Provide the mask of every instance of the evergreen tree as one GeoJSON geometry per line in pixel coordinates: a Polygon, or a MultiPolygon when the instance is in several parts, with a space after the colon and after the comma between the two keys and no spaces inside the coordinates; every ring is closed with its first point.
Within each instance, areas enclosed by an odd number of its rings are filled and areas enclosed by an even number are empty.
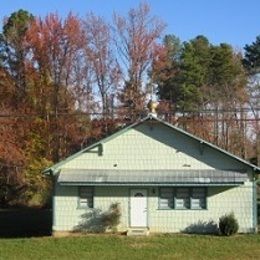
{"type": "Polygon", "coordinates": [[[260,72],[260,35],[256,37],[256,41],[251,44],[252,45],[247,45],[244,47],[245,51],[245,56],[243,60],[243,63],[245,67],[251,74],[255,74],[260,72]]]}
{"type": "Polygon", "coordinates": [[[152,69],[150,74],[152,78],[153,83],[157,84],[157,93],[162,100],[170,100],[174,104],[176,104],[177,98],[179,96],[178,79],[180,68],[179,69],[180,63],[180,57],[182,48],[182,44],[179,38],[174,35],[166,35],[163,40],[163,44],[157,48],[157,54],[153,62],[152,69]]]}
{"type": "Polygon", "coordinates": [[[245,77],[244,71],[241,62],[241,58],[239,54],[234,53],[233,48],[227,44],[223,43],[218,46],[211,46],[211,59],[209,73],[210,96],[211,94],[210,100],[215,103],[216,102],[226,103],[229,101],[233,101],[237,99],[240,94],[238,92],[239,88],[244,88],[246,82],[245,77]]]}
{"type": "Polygon", "coordinates": [[[197,111],[201,108],[203,97],[201,89],[203,86],[208,84],[208,72],[210,61],[210,45],[206,37],[202,36],[198,36],[189,42],[184,43],[183,51],[181,57],[181,61],[180,92],[180,96],[178,102],[180,109],[184,110],[193,111],[197,111]]]}
{"type": "Polygon", "coordinates": [[[257,165],[260,165],[260,128],[259,123],[260,113],[258,109],[260,105],[260,81],[259,77],[260,69],[260,34],[253,43],[245,46],[245,53],[243,61],[243,63],[249,75],[249,83],[247,89],[247,90],[249,97],[249,105],[254,116],[256,122],[254,126],[256,138],[256,157],[257,165]]]}
{"type": "Polygon", "coordinates": [[[203,99],[201,90],[202,86],[206,85],[208,80],[208,69],[210,61],[210,45],[206,37],[202,36],[199,36],[192,40],[183,44],[182,45],[178,38],[172,35],[165,36],[162,53],[153,67],[153,76],[155,81],[158,85],[158,92],[160,99],[170,100],[178,110],[187,111],[197,111],[201,105],[203,99]]]}
{"type": "Polygon", "coordinates": [[[24,10],[21,9],[16,12],[12,13],[5,23],[3,27],[3,31],[0,35],[0,60],[2,60],[2,64],[7,70],[14,79],[16,84],[16,87],[19,91],[19,97],[24,97],[26,90],[25,67],[25,59],[28,51],[24,41],[26,33],[32,20],[34,19],[32,14],[24,10]]]}

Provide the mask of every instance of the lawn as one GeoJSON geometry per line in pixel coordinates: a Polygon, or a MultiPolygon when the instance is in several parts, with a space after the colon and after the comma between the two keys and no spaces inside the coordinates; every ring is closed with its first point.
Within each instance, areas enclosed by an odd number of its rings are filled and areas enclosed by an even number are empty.
{"type": "Polygon", "coordinates": [[[227,237],[200,235],[180,235],[163,235],[144,237],[131,237],[112,235],[92,235],[77,237],[58,238],[46,237],[38,238],[8,239],[0,239],[0,259],[94,259],[164,259],[259,259],[260,255],[260,235],[237,235],[233,237],[227,237]]]}

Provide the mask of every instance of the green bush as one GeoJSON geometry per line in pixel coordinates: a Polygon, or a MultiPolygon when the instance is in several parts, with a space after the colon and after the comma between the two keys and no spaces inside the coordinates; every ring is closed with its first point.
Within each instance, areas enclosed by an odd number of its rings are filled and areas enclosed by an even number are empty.
{"type": "Polygon", "coordinates": [[[221,234],[227,236],[233,235],[234,234],[238,232],[239,227],[238,222],[235,217],[233,212],[229,214],[227,214],[221,217],[220,216],[219,223],[219,229],[221,234]]]}
{"type": "Polygon", "coordinates": [[[117,227],[120,223],[121,213],[121,209],[120,204],[116,202],[111,204],[108,210],[104,212],[103,213],[101,209],[93,209],[89,210],[83,214],[82,215],[82,220],[80,224],[74,227],[74,231],[79,232],[100,233],[106,232],[107,231],[111,231],[112,233],[116,233],[117,231],[117,227]]]}

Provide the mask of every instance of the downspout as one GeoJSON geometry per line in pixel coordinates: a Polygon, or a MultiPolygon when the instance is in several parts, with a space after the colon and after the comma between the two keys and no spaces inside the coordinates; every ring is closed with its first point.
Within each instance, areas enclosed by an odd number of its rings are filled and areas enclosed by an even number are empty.
{"type": "Polygon", "coordinates": [[[253,223],[254,233],[257,233],[258,231],[258,220],[257,215],[258,217],[257,210],[258,212],[257,203],[257,182],[258,184],[260,180],[258,180],[257,176],[256,178],[256,173],[254,170],[253,175],[253,223]]]}
{"type": "Polygon", "coordinates": [[[56,193],[56,187],[57,183],[56,181],[56,177],[54,177],[54,183],[52,199],[52,235],[55,235],[55,232],[54,227],[56,227],[55,211],[55,205],[56,203],[55,204],[56,197],[55,199],[56,193]]]}
{"type": "Polygon", "coordinates": [[[53,183],[52,200],[52,222],[51,231],[52,235],[55,235],[55,230],[52,228],[56,226],[55,211],[55,203],[56,189],[57,181],[57,177],[54,173],[53,169],[51,169],[49,174],[53,179],[53,183]]]}

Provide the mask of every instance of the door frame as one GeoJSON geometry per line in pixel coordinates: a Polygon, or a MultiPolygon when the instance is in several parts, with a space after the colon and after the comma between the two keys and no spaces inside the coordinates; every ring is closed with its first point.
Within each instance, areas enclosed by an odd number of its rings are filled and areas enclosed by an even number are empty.
{"type": "Polygon", "coordinates": [[[149,206],[148,202],[149,190],[148,188],[140,187],[131,187],[129,188],[128,207],[128,227],[133,228],[148,228],[149,226],[149,216],[148,218],[149,212],[149,206]],[[133,190],[145,190],[146,192],[146,203],[147,207],[146,218],[146,226],[132,226],[131,223],[131,191],[133,190]]]}

